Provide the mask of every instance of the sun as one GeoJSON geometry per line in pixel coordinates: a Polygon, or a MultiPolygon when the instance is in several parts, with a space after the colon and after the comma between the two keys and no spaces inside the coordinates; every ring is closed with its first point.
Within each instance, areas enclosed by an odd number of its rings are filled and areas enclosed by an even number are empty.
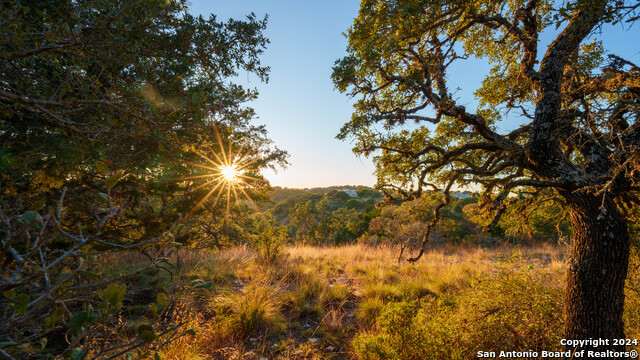
{"type": "Polygon", "coordinates": [[[225,181],[233,183],[239,181],[239,177],[240,173],[237,168],[237,165],[233,164],[229,165],[224,165],[220,167],[220,170],[223,177],[225,181]]]}
{"type": "Polygon", "coordinates": [[[192,209],[187,216],[192,216],[210,197],[214,198],[212,207],[217,205],[219,199],[226,198],[226,214],[228,218],[232,197],[236,203],[242,197],[257,208],[248,192],[254,187],[256,182],[268,182],[249,171],[259,158],[252,156],[251,151],[244,147],[245,143],[240,144],[239,148],[235,150],[230,137],[226,146],[216,126],[214,130],[218,140],[219,151],[215,151],[208,145],[204,145],[199,150],[193,147],[190,149],[205,162],[197,163],[185,161],[185,163],[205,171],[198,175],[173,179],[181,181],[193,181],[204,180],[204,182],[187,190],[187,192],[193,192],[203,187],[212,186],[209,191],[192,209]]]}

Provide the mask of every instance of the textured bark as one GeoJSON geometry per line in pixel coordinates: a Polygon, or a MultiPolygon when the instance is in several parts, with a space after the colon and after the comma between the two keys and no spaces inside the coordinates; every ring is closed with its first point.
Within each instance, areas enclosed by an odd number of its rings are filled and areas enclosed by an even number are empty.
{"type": "Polygon", "coordinates": [[[625,347],[613,347],[613,339],[624,339],[624,326],[622,318],[624,305],[624,286],[627,273],[629,250],[629,239],[625,221],[614,202],[607,197],[604,202],[601,197],[585,194],[564,194],[570,207],[573,236],[570,264],[567,274],[567,291],[565,301],[565,311],[566,315],[565,336],[569,339],[609,339],[609,346],[599,346],[598,351],[609,349],[623,351],[625,347]]]}

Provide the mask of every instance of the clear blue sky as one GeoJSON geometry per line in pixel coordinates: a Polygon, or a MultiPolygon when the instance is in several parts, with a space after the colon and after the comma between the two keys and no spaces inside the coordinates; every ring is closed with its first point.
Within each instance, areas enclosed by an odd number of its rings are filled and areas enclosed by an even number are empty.
{"type": "MultiPolygon", "coordinates": [[[[258,89],[260,94],[258,100],[249,104],[258,114],[257,124],[266,124],[270,137],[277,146],[289,152],[291,165],[275,174],[271,172],[264,173],[272,185],[290,187],[313,187],[339,185],[374,185],[373,166],[370,160],[363,157],[358,158],[351,152],[352,144],[334,139],[340,128],[351,117],[353,101],[334,90],[330,77],[334,61],[345,55],[347,41],[341,34],[351,26],[359,8],[359,0],[331,0],[319,1],[297,0],[191,0],[190,12],[194,14],[217,14],[218,20],[243,19],[252,11],[261,19],[267,13],[269,18],[265,34],[271,41],[261,59],[263,65],[271,67],[269,84],[262,84],[256,76],[242,76],[236,80],[242,86],[258,89]]],[[[466,65],[450,69],[449,78],[451,88],[461,87],[459,94],[463,104],[471,108],[475,105],[472,95],[489,68],[484,63],[475,61],[466,65]]],[[[603,32],[605,48],[635,63],[640,63],[639,29],[637,25],[627,32],[618,25],[614,27],[606,27],[603,32]]]]}

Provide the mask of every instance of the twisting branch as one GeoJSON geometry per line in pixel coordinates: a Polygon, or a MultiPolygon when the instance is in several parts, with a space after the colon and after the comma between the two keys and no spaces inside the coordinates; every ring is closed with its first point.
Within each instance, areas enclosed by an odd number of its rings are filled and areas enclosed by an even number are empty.
{"type": "Polygon", "coordinates": [[[432,230],[438,223],[440,219],[440,210],[448,204],[450,200],[450,190],[452,186],[456,181],[458,179],[458,175],[456,173],[449,181],[443,192],[443,201],[435,208],[433,213],[434,217],[431,222],[427,225],[421,240],[420,249],[419,253],[414,257],[407,259],[408,263],[414,263],[420,259],[426,250],[429,239],[430,234],[432,230]]]}

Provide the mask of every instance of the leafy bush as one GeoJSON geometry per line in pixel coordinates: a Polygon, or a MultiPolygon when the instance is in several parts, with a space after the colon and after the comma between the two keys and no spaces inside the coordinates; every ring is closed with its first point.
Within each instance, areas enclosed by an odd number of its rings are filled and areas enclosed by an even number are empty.
{"type": "Polygon", "coordinates": [[[512,270],[507,268],[495,275],[484,275],[477,277],[467,292],[461,292],[449,298],[425,297],[421,300],[405,300],[387,304],[376,321],[374,329],[357,335],[353,342],[354,351],[359,359],[459,359],[472,357],[478,350],[491,351],[527,349],[537,351],[558,349],[563,320],[562,301],[562,289],[558,286],[551,286],[551,275],[534,272],[527,268],[512,270]]]}

